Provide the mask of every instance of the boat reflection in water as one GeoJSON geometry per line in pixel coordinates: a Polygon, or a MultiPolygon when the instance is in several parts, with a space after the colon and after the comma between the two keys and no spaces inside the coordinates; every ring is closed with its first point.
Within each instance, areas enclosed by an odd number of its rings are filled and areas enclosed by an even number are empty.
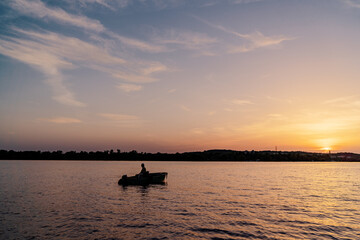
{"type": "Polygon", "coordinates": [[[128,177],[127,175],[123,175],[121,179],[119,179],[118,184],[121,185],[125,186],[128,185],[143,185],[156,184],[165,184],[168,173],[167,172],[151,173],[150,173],[146,172],[148,173],[143,173],[137,174],[134,176],[128,177]]]}

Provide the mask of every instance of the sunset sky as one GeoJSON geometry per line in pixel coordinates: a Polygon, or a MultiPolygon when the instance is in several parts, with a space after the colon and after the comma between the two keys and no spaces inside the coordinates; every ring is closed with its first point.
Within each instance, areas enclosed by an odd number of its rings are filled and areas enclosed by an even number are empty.
{"type": "Polygon", "coordinates": [[[117,0],[65,0],[59,1],[37,0],[6,0],[0,3],[0,149],[29,150],[100,150],[115,149],[154,152],[179,152],[212,149],[258,150],[297,150],[321,152],[330,149],[335,152],[349,151],[360,153],[360,0],[354,0],[117,0]]]}

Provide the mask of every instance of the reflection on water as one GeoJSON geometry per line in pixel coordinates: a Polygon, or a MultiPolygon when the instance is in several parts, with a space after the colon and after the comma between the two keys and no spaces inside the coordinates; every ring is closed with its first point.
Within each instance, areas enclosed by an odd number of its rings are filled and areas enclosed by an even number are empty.
{"type": "Polygon", "coordinates": [[[360,163],[231,163],[147,162],[147,169],[153,172],[169,172],[168,185],[132,186],[123,187],[116,184],[122,174],[133,175],[139,171],[140,162],[72,162],[50,161],[0,161],[0,231],[0,239],[51,239],[55,238],[90,239],[260,239],[360,239],[360,163]]]}

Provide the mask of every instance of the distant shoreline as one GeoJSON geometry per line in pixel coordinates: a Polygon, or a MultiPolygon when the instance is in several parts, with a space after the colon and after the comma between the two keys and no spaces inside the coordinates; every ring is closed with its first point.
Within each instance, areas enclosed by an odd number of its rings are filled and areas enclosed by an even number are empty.
{"type": "Polygon", "coordinates": [[[91,152],[82,151],[78,152],[74,151],[65,152],[59,151],[24,151],[0,150],[0,160],[54,160],[77,161],[168,161],[201,162],[360,162],[360,154],[350,153],[319,153],[296,151],[245,151],[223,150],[208,150],[200,152],[170,153],[154,153],[138,152],[134,150],[129,152],[123,152],[119,150],[111,150],[91,152]]]}

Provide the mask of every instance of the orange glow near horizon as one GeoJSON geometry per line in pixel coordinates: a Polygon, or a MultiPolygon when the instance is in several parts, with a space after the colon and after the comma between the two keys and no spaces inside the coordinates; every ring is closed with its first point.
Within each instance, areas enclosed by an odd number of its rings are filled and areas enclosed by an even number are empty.
{"type": "Polygon", "coordinates": [[[331,151],[333,149],[330,147],[325,147],[320,150],[327,151],[331,151]]]}

